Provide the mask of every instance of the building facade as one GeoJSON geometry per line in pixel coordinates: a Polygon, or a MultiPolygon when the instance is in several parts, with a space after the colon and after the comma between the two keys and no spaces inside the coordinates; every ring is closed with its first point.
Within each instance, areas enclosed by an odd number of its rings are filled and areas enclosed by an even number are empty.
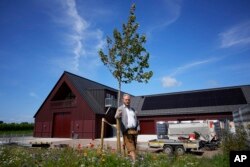
{"type": "MultiPolygon", "coordinates": [[[[115,124],[114,114],[116,110],[117,90],[99,83],[87,79],[68,72],[64,72],[39,109],[34,116],[35,122],[34,137],[62,137],[69,138],[73,137],[80,138],[90,138],[94,139],[100,137],[101,124],[101,120],[103,117],[112,124],[115,124]]],[[[156,121],[165,121],[208,120],[218,120],[222,121],[229,120],[233,120],[232,113],[240,108],[250,103],[250,85],[219,88],[163,94],[139,96],[132,96],[132,101],[131,106],[137,110],[141,128],[141,134],[156,134],[156,121]]],[[[105,130],[105,137],[113,136],[113,130],[111,126],[106,125],[105,130]]]]}
{"type": "MultiPolygon", "coordinates": [[[[35,122],[34,137],[54,137],[69,138],[73,137],[80,138],[96,138],[100,137],[100,132],[101,120],[104,116],[109,122],[114,123],[115,121],[113,117],[115,110],[113,106],[105,106],[105,99],[110,99],[111,101],[115,101],[117,92],[115,89],[106,86],[89,80],[67,72],[65,71],[56,84],[34,116],[35,122]],[[106,113],[107,108],[110,107],[108,113],[106,113]]],[[[105,133],[106,136],[112,136],[112,128],[108,126],[105,133]]]]}

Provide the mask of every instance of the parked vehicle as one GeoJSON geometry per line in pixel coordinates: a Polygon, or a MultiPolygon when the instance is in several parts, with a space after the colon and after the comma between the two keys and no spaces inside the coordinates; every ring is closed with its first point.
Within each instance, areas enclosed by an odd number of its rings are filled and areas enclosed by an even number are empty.
{"type": "Polygon", "coordinates": [[[168,123],[168,137],[173,139],[173,138],[177,139],[180,136],[188,137],[191,133],[197,132],[203,140],[210,141],[215,140],[219,140],[221,137],[221,133],[220,122],[216,120],[205,120],[207,121],[194,122],[176,123],[168,123]]]}
{"type": "Polygon", "coordinates": [[[148,142],[148,146],[152,148],[162,148],[164,152],[168,155],[172,155],[174,153],[177,155],[183,155],[185,152],[193,150],[199,150],[201,146],[201,144],[200,140],[182,140],[164,139],[153,139],[155,140],[151,140],[148,142]]]}
{"type": "Polygon", "coordinates": [[[216,121],[205,121],[195,122],[169,123],[162,121],[157,122],[157,139],[151,140],[148,142],[148,146],[152,148],[162,148],[164,152],[170,155],[174,153],[178,155],[183,155],[185,152],[193,150],[213,150],[219,147],[219,140],[221,135],[220,122],[215,120],[216,121]]]}

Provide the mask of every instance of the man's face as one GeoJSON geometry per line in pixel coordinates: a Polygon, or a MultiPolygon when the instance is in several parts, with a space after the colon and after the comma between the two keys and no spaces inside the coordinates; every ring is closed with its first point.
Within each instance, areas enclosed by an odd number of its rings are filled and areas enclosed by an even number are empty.
{"type": "Polygon", "coordinates": [[[127,106],[131,105],[130,104],[130,96],[124,96],[123,99],[123,103],[127,106]]]}

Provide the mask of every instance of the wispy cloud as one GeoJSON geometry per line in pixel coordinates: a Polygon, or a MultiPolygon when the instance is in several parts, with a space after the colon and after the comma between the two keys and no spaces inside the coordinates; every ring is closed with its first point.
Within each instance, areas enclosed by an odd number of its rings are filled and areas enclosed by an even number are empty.
{"type": "Polygon", "coordinates": [[[35,98],[39,98],[39,97],[35,92],[31,92],[30,91],[29,96],[35,98]]]}
{"type": "Polygon", "coordinates": [[[227,48],[240,45],[241,46],[243,46],[248,45],[249,47],[250,41],[250,21],[249,21],[233,26],[224,32],[220,33],[219,35],[221,42],[220,48],[227,48]]]}
{"type": "Polygon", "coordinates": [[[85,72],[88,72],[99,65],[98,61],[99,59],[97,51],[104,46],[104,42],[103,33],[100,29],[93,27],[90,21],[88,21],[80,15],[77,4],[75,0],[66,0],[61,2],[65,10],[64,17],[59,19],[58,23],[65,25],[69,30],[65,36],[65,43],[67,43],[71,50],[72,57],[64,58],[56,61],[60,66],[70,70],[77,73],[81,71],[82,66],[85,72]],[[68,61],[62,60],[64,59],[68,61]]]}
{"type": "Polygon", "coordinates": [[[159,11],[159,9],[157,5],[157,7],[158,9],[153,9],[155,14],[153,19],[152,22],[151,26],[147,32],[148,35],[151,35],[153,31],[161,29],[166,27],[172,24],[180,17],[181,13],[182,4],[182,0],[165,0],[162,5],[163,11],[159,11]]]}
{"type": "Polygon", "coordinates": [[[212,62],[218,59],[214,58],[211,58],[209,59],[208,59],[197,61],[192,62],[176,68],[176,70],[175,68],[171,74],[168,75],[171,76],[175,76],[182,73],[187,71],[192,68],[198,66],[212,62]]]}
{"type": "Polygon", "coordinates": [[[211,58],[209,59],[208,59],[192,62],[176,68],[176,69],[172,70],[174,71],[168,75],[165,76],[161,78],[161,82],[163,87],[171,87],[178,86],[182,85],[182,82],[178,81],[176,78],[176,76],[183,73],[188,71],[189,70],[197,66],[199,66],[210,63],[217,60],[216,58],[211,58]]]}

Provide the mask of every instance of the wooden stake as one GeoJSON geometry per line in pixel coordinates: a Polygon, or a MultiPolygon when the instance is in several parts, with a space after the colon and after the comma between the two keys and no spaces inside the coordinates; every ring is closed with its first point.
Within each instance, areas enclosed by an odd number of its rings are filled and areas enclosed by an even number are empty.
{"type": "Polygon", "coordinates": [[[118,119],[116,119],[116,125],[117,129],[116,127],[117,133],[117,152],[120,153],[121,153],[121,147],[120,134],[120,120],[118,119]]]}
{"type": "Polygon", "coordinates": [[[104,126],[105,118],[102,118],[101,129],[101,152],[103,150],[104,138],[104,126]]]}

